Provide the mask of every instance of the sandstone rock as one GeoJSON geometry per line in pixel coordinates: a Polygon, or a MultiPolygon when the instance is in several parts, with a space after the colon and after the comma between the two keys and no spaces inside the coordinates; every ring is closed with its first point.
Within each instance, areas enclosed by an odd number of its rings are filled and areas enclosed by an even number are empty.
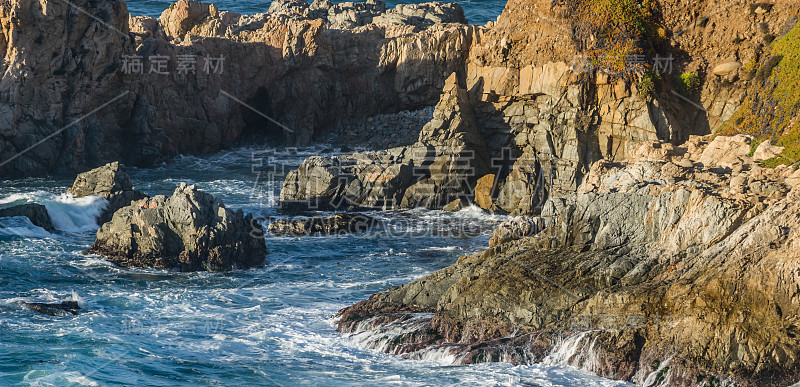
{"type": "Polygon", "coordinates": [[[443,211],[452,212],[456,212],[466,207],[466,205],[463,200],[459,199],[456,199],[444,206],[442,208],[443,211]]]}
{"type": "Polygon", "coordinates": [[[318,234],[325,235],[340,235],[354,233],[364,232],[378,225],[379,221],[367,215],[354,213],[343,213],[327,217],[315,217],[303,219],[285,219],[277,220],[269,224],[268,229],[272,234],[291,236],[314,235],[318,234]]]}
{"type": "Polygon", "coordinates": [[[109,204],[104,210],[98,219],[98,223],[101,224],[109,221],[114,213],[119,209],[130,205],[132,201],[143,199],[147,196],[134,189],[125,167],[118,162],[113,162],[84,173],[79,174],[71,187],[66,192],[78,198],[89,196],[96,196],[107,200],[109,204]]]}
{"type": "MultiPolygon", "coordinates": [[[[167,36],[183,40],[184,36],[197,24],[209,18],[214,18],[219,16],[219,12],[215,4],[208,3],[204,3],[193,0],[180,0],[170,5],[170,8],[164,11],[159,18],[159,22],[167,36]]],[[[279,0],[274,3],[281,3],[279,0]]]]}
{"type": "Polygon", "coordinates": [[[760,143],[756,149],[752,157],[754,161],[762,161],[770,159],[775,157],[779,155],[784,151],[784,147],[776,146],[772,145],[769,140],[760,143]]]}
{"type": "Polygon", "coordinates": [[[33,203],[29,203],[0,209],[0,217],[6,217],[23,216],[29,218],[32,224],[50,231],[54,230],[50,217],[45,206],[33,203]]]}
{"type": "Polygon", "coordinates": [[[182,183],[175,191],[171,197],[159,196],[138,201],[115,212],[111,221],[103,225],[98,232],[96,241],[87,252],[105,256],[113,263],[126,267],[149,267],[187,271],[218,271],[252,267],[262,263],[267,252],[262,226],[250,215],[245,216],[241,210],[235,212],[226,208],[222,202],[211,195],[198,190],[195,186],[182,183]]]}
{"type": "Polygon", "coordinates": [[[455,200],[472,201],[471,188],[478,177],[487,174],[489,167],[488,151],[480,133],[466,91],[458,86],[457,77],[455,73],[448,78],[439,102],[434,110],[433,119],[422,129],[417,143],[408,147],[396,148],[385,151],[360,153],[349,156],[338,156],[330,158],[312,157],[304,161],[298,169],[287,174],[280,196],[280,205],[285,209],[383,209],[420,207],[439,209],[455,200]]]}
{"type": "Polygon", "coordinates": [[[495,184],[495,180],[496,178],[494,174],[488,174],[478,179],[474,192],[475,197],[474,200],[475,204],[486,210],[492,209],[495,184]]]}
{"type": "Polygon", "coordinates": [[[424,127],[417,143],[411,150],[416,166],[428,167],[426,171],[416,171],[421,178],[406,189],[400,206],[404,208],[421,207],[439,209],[453,200],[468,193],[472,182],[489,171],[489,157],[488,150],[479,131],[478,125],[466,91],[459,86],[457,76],[454,72],[446,81],[442,96],[436,107],[433,120],[424,127]]]}

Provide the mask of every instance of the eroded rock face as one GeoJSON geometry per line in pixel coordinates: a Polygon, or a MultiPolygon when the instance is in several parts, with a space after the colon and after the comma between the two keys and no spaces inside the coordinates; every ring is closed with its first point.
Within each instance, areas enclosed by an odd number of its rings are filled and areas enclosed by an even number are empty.
{"type": "Polygon", "coordinates": [[[478,177],[485,175],[489,169],[489,157],[488,150],[478,130],[477,122],[468,100],[467,92],[458,85],[458,79],[455,73],[447,79],[442,96],[434,111],[433,119],[424,127],[415,145],[382,151],[359,153],[350,156],[314,157],[305,160],[299,169],[288,173],[280,195],[281,205],[285,208],[314,209],[318,208],[329,209],[367,208],[384,209],[421,207],[439,209],[459,198],[472,201],[470,191],[478,177]]]}
{"type": "Polygon", "coordinates": [[[372,22],[375,17],[386,14],[382,2],[317,4],[314,11],[304,1],[274,2],[274,11],[250,16],[218,11],[214,5],[185,0],[174,4],[157,19],[129,16],[124,1],[61,3],[54,1],[13,0],[0,10],[0,115],[0,161],[8,159],[63,127],[70,127],[1,168],[0,176],[80,171],[118,159],[128,165],[147,166],[178,154],[212,152],[233,145],[245,135],[296,145],[311,144],[314,133],[378,114],[420,109],[434,104],[447,76],[461,67],[477,28],[449,22],[464,20],[451,14],[461,8],[445,5],[421,6],[403,21],[372,22]],[[276,124],[244,106],[251,106],[280,123],[276,124]]]}
{"type": "Polygon", "coordinates": [[[800,356],[794,316],[799,310],[793,299],[800,296],[796,244],[800,237],[800,191],[793,168],[763,169],[748,160],[736,173],[698,165],[682,166],[675,163],[698,158],[709,148],[708,139],[696,138],[684,148],[662,153],[660,160],[654,154],[629,163],[595,162],[575,194],[547,200],[540,217],[515,219],[499,227],[492,241],[493,248],[461,259],[454,265],[386,293],[381,293],[340,312],[340,331],[355,332],[393,324],[421,313],[431,313],[385,350],[396,354],[431,347],[450,348],[461,362],[500,361],[525,362],[542,361],[561,345],[574,345],[578,350],[554,361],[578,366],[605,376],[644,384],[657,378],[670,385],[692,385],[705,378],[730,379],[746,384],[788,384],[796,381],[800,356]],[[563,344],[562,335],[569,336],[569,344],[563,344]]]}
{"type": "Polygon", "coordinates": [[[226,208],[220,200],[207,193],[198,190],[195,186],[182,183],[170,197],[158,196],[137,201],[117,211],[110,222],[104,224],[97,233],[97,239],[87,252],[105,256],[113,263],[126,267],[148,267],[186,271],[219,271],[246,268],[259,265],[265,260],[266,246],[262,226],[250,215],[245,216],[241,210],[235,212],[226,208]]]}
{"type": "Polygon", "coordinates": [[[96,196],[107,200],[109,204],[100,216],[97,223],[102,224],[109,221],[114,213],[118,210],[131,204],[131,202],[145,198],[147,196],[139,191],[134,189],[125,167],[118,162],[113,162],[84,173],[79,174],[71,187],[66,192],[78,198],[89,196],[96,196]]]}
{"type": "Polygon", "coordinates": [[[351,213],[344,213],[326,217],[314,217],[302,219],[285,219],[277,220],[269,224],[268,231],[274,234],[288,236],[319,235],[340,235],[367,231],[377,225],[380,222],[376,219],[363,214],[351,213]]]}

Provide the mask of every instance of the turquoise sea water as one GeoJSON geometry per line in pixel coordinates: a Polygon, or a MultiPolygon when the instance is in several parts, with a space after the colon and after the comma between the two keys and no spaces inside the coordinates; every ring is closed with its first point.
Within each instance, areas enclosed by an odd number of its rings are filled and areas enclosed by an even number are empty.
{"type": "MultiPolygon", "coordinates": [[[[267,236],[268,254],[263,267],[224,273],[183,273],[155,270],[117,268],[99,257],[81,254],[93,242],[96,226],[91,219],[103,203],[89,199],[78,200],[60,195],[71,184],[72,178],[40,178],[0,182],[0,204],[30,201],[45,203],[59,230],[49,233],[30,224],[25,218],[0,218],[0,385],[126,385],[149,386],[182,385],[462,385],[607,386],[619,384],[567,366],[490,364],[456,366],[447,354],[420,352],[408,360],[365,347],[363,337],[351,337],[335,332],[335,312],[388,287],[403,284],[454,262],[461,255],[483,249],[496,222],[504,219],[469,208],[453,214],[436,211],[403,211],[375,214],[387,224],[380,231],[365,235],[296,238],[267,236]],[[57,317],[39,314],[21,305],[21,301],[55,302],[76,299],[83,307],[81,314],[57,317]]],[[[267,152],[255,148],[234,150],[207,157],[182,157],[154,169],[130,171],[136,187],[150,194],[170,194],[181,180],[195,184],[223,199],[226,205],[265,217],[277,215],[275,202],[281,171],[296,167],[304,157],[321,152],[319,148],[296,152],[267,152]]]]}
{"type": "MultiPolygon", "coordinates": [[[[502,0],[463,0],[458,2],[465,11],[465,15],[470,23],[483,25],[488,21],[496,20],[505,6],[506,2],[502,0]]],[[[268,11],[271,0],[205,0],[203,1],[216,4],[220,10],[246,14],[262,13],[268,11]]],[[[152,0],[128,0],[127,2],[130,13],[134,15],[144,15],[158,17],[163,10],[167,9],[172,1],[152,0]]],[[[427,2],[430,0],[389,0],[386,7],[393,7],[398,3],[402,4],[419,3],[427,2]]],[[[333,0],[334,3],[341,2],[340,0],[333,0]]]]}

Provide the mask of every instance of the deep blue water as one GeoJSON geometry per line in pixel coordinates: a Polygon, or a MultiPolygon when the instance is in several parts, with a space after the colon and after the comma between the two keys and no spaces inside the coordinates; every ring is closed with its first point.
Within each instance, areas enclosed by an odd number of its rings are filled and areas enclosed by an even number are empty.
{"type": "MultiPolygon", "coordinates": [[[[482,25],[497,18],[505,7],[506,1],[502,0],[461,0],[456,2],[460,4],[465,11],[465,15],[470,23],[482,25]]],[[[271,0],[203,0],[207,2],[216,4],[220,10],[246,14],[262,13],[268,11],[271,0]]],[[[172,1],[150,0],[127,0],[129,10],[132,15],[143,15],[157,17],[167,8],[172,1]]],[[[431,0],[387,0],[387,7],[393,7],[397,4],[423,3],[431,0]]],[[[334,4],[342,1],[334,0],[334,4]]],[[[454,2],[445,0],[443,2],[454,2]]]]}
{"type": "MultiPolygon", "coordinates": [[[[263,267],[224,273],[183,273],[155,270],[117,268],[100,257],[80,254],[93,242],[96,227],[91,218],[102,203],[91,199],[77,200],[61,196],[72,180],[39,178],[0,182],[0,203],[35,201],[45,204],[59,230],[49,233],[32,225],[24,218],[0,218],[0,385],[126,385],[149,386],[178,385],[465,385],[620,385],[570,367],[551,365],[513,366],[505,363],[454,367],[451,357],[425,352],[412,361],[366,348],[359,338],[337,334],[333,316],[337,311],[388,287],[403,284],[454,262],[460,255],[481,250],[486,245],[495,221],[504,219],[467,209],[455,214],[434,211],[376,213],[388,224],[383,231],[364,235],[295,238],[267,236],[268,254],[263,267]],[[39,314],[21,305],[20,301],[54,302],[77,299],[84,309],[76,316],[55,317],[39,314]]],[[[227,206],[264,216],[276,215],[275,200],[282,171],[296,167],[303,158],[319,149],[294,154],[263,152],[258,149],[240,149],[206,157],[181,157],[156,169],[130,171],[135,185],[148,194],[170,194],[178,183],[185,180],[223,199],[227,206]]]]}

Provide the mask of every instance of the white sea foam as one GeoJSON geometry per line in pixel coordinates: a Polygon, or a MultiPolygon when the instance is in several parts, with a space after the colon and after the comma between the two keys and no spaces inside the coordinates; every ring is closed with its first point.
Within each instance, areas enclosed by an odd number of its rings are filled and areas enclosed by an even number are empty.
{"type": "Polygon", "coordinates": [[[17,216],[15,217],[6,217],[0,218],[0,236],[6,236],[28,238],[48,238],[54,236],[44,229],[33,224],[31,222],[27,217],[21,216],[17,216]]]}
{"type": "Polygon", "coordinates": [[[36,192],[24,193],[15,193],[3,198],[0,198],[0,205],[13,204],[22,204],[35,201],[38,199],[36,198],[46,197],[49,193],[42,191],[34,191],[36,192]]]}
{"type": "Polygon", "coordinates": [[[108,205],[108,201],[99,197],[89,196],[81,198],[76,198],[68,193],[51,199],[43,200],[42,203],[47,209],[54,227],[59,230],[69,232],[80,232],[93,231],[98,229],[97,218],[108,205]]]}
{"type": "Polygon", "coordinates": [[[556,344],[549,355],[544,359],[544,363],[550,365],[569,365],[590,370],[596,369],[595,365],[599,364],[594,348],[597,339],[597,335],[592,335],[593,331],[585,331],[570,336],[556,344]]]}

